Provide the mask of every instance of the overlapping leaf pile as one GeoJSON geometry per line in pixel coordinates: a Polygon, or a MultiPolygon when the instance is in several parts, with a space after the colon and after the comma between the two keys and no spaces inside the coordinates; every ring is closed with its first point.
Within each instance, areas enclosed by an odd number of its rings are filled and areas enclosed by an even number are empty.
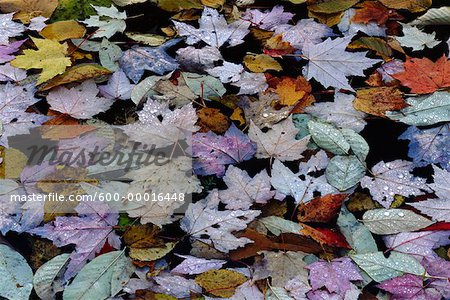
{"type": "MultiPolygon", "coordinates": [[[[8,138],[22,134],[39,125],[83,125],[104,122],[121,125],[133,142],[152,142],[157,148],[171,147],[182,137],[192,137],[193,167],[188,159],[174,157],[167,166],[150,166],[130,170],[127,182],[80,180],[75,187],[48,185],[54,177],[87,178],[102,171],[84,166],[57,168],[49,163],[17,170],[20,180],[2,179],[0,183],[0,231],[5,238],[0,248],[0,296],[9,299],[189,299],[427,299],[450,299],[450,82],[449,39],[450,9],[443,1],[421,0],[290,0],[286,1],[164,0],[62,0],[56,1],[0,0],[0,108],[2,157],[20,168],[24,159],[20,152],[8,150],[8,138]],[[173,216],[180,204],[172,201],[140,203],[91,202],[71,204],[72,214],[57,214],[48,202],[9,202],[11,195],[45,194],[144,193],[166,191],[175,186],[194,197],[183,216],[173,216]],[[376,120],[383,120],[389,130],[404,130],[397,139],[409,144],[408,153],[393,149],[394,159],[374,152],[372,141],[380,147],[389,148],[382,136],[396,134],[388,132],[369,137],[366,127],[376,120]]],[[[59,139],[59,148],[76,145],[108,147],[106,140],[95,140],[91,132],[76,129],[73,136],[59,139]]]]}

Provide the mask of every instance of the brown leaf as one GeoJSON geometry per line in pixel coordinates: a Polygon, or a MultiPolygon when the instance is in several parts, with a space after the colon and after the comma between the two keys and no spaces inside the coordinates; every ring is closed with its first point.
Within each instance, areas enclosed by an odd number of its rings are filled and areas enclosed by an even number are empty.
{"type": "Polygon", "coordinates": [[[373,88],[361,89],[357,91],[356,98],[354,102],[354,108],[365,113],[382,117],[384,117],[386,111],[399,110],[405,108],[407,105],[403,97],[403,93],[395,87],[377,87],[373,88]]]}
{"type": "Polygon", "coordinates": [[[127,228],[123,236],[124,241],[125,245],[136,248],[148,248],[152,247],[161,246],[165,244],[161,239],[157,237],[159,230],[156,225],[148,224],[150,225],[133,225],[127,228]]]}
{"type": "Polygon", "coordinates": [[[412,93],[425,94],[435,92],[438,88],[450,87],[450,62],[447,57],[443,56],[435,62],[432,61],[427,58],[414,58],[408,57],[404,65],[405,71],[401,73],[391,75],[402,83],[401,84],[410,88],[412,93]]]}
{"type": "Polygon", "coordinates": [[[399,9],[403,9],[408,10],[411,12],[415,13],[423,11],[429,8],[432,4],[432,0],[378,0],[388,8],[399,9]]]}
{"type": "Polygon", "coordinates": [[[360,48],[372,50],[376,52],[379,55],[386,61],[391,60],[391,58],[390,58],[393,54],[393,52],[387,41],[381,38],[373,37],[362,37],[352,42],[348,45],[348,48],[353,49],[362,49],[360,48]]]}
{"type": "Polygon", "coordinates": [[[379,25],[384,25],[389,19],[402,20],[402,16],[396,12],[388,8],[379,2],[377,1],[366,1],[359,5],[352,20],[353,22],[362,23],[366,24],[374,20],[379,25]]]}
{"type": "Polygon", "coordinates": [[[347,195],[345,194],[329,194],[324,196],[316,198],[306,203],[302,203],[298,208],[298,212],[297,217],[300,222],[313,222],[326,223],[331,222],[336,219],[337,215],[338,215],[343,201],[346,199],[347,195]]]}
{"type": "Polygon", "coordinates": [[[41,36],[45,38],[58,41],[62,41],[68,39],[75,39],[80,38],[84,36],[86,32],[86,28],[74,20],[70,20],[66,21],[61,21],[53,23],[45,27],[40,33],[41,36]]]}
{"type": "Polygon", "coordinates": [[[41,15],[42,16],[49,18],[52,14],[58,5],[58,0],[0,0],[0,10],[4,13],[16,12],[14,18],[18,19],[24,23],[29,23],[30,19],[41,15]]]}
{"type": "Polygon", "coordinates": [[[262,73],[268,70],[270,70],[281,71],[282,69],[281,65],[273,58],[271,56],[264,54],[260,54],[258,55],[246,55],[243,60],[244,64],[251,72],[258,73],[262,73]]]}
{"type": "Polygon", "coordinates": [[[273,36],[269,39],[266,42],[264,52],[265,54],[276,57],[281,57],[284,55],[293,53],[296,49],[290,45],[290,43],[283,41],[282,36],[282,34],[278,34],[273,36]]]}
{"type": "Polygon", "coordinates": [[[198,119],[199,119],[197,124],[202,128],[198,132],[206,132],[211,130],[217,133],[222,133],[226,132],[229,127],[229,122],[228,117],[221,113],[219,109],[213,108],[209,108],[205,107],[197,111],[198,119]]]}
{"type": "Polygon", "coordinates": [[[358,0],[309,0],[308,3],[308,10],[317,13],[330,14],[342,12],[350,8],[354,5],[360,1],[358,0]]]}
{"type": "Polygon", "coordinates": [[[301,224],[304,228],[300,231],[305,235],[310,237],[314,240],[322,245],[326,245],[336,247],[351,249],[350,245],[347,242],[345,238],[339,231],[335,229],[325,228],[314,228],[304,224],[301,224]]]}

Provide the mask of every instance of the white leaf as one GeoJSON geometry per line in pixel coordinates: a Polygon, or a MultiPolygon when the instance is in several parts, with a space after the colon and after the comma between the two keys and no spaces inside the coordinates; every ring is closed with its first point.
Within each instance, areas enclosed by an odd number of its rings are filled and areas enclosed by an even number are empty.
{"type": "Polygon", "coordinates": [[[356,76],[365,76],[363,70],[371,67],[375,64],[381,61],[381,60],[367,58],[364,52],[346,52],[345,50],[352,37],[338,38],[332,40],[330,38],[319,44],[304,43],[303,54],[308,60],[308,64],[303,70],[304,76],[309,80],[314,78],[325,87],[330,87],[341,88],[354,91],[352,87],[350,86],[346,77],[351,75],[356,76]]]}
{"type": "Polygon", "coordinates": [[[399,209],[372,209],[364,213],[363,217],[363,221],[367,228],[373,233],[381,235],[392,234],[403,232],[415,231],[429,226],[434,223],[434,222],[409,210],[399,209]]]}
{"type": "Polygon", "coordinates": [[[77,86],[70,89],[62,86],[51,90],[47,98],[47,100],[52,109],[79,119],[88,119],[99,113],[107,110],[112,105],[113,101],[107,98],[97,97],[99,91],[96,84],[93,80],[88,80],[77,86]]]}
{"type": "Polygon", "coordinates": [[[10,300],[23,300],[29,298],[33,286],[32,282],[33,278],[33,273],[26,260],[17,252],[13,250],[8,246],[4,244],[0,244],[0,296],[10,300]]]}
{"type": "Polygon", "coordinates": [[[91,5],[97,11],[98,15],[92,16],[84,21],[81,22],[85,24],[89,27],[97,27],[99,28],[92,37],[95,38],[99,38],[103,37],[110,38],[117,32],[122,32],[126,29],[126,25],[125,20],[127,17],[126,12],[119,12],[117,8],[112,5],[110,8],[97,6],[91,5]]]}
{"type": "Polygon", "coordinates": [[[280,5],[276,5],[270,11],[268,10],[262,12],[256,9],[247,9],[245,13],[243,14],[242,18],[251,22],[251,24],[265,30],[271,31],[277,26],[288,23],[292,18],[295,14],[284,12],[284,8],[280,5]]]}
{"type": "Polygon", "coordinates": [[[219,191],[219,197],[221,201],[226,204],[226,208],[234,210],[237,209],[247,209],[254,203],[260,203],[264,204],[274,196],[274,191],[271,191],[270,178],[268,175],[266,169],[257,174],[252,179],[247,172],[231,165],[230,165],[227,170],[223,179],[228,188],[228,189],[219,191]]]}
{"type": "Polygon", "coordinates": [[[175,21],[174,22],[180,36],[187,36],[186,42],[190,45],[194,44],[200,41],[203,41],[210,46],[218,48],[228,42],[230,46],[235,46],[242,43],[244,38],[249,32],[248,28],[251,23],[240,20],[228,25],[223,15],[219,15],[217,10],[211,8],[205,7],[199,22],[199,28],[196,28],[190,25],[175,21]]]}
{"type": "Polygon", "coordinates": [[[185,259],[182,263],[178,265],[170,271],[173,273],[193,275],[196,274],[200,274],[207,271],[215,269],[219,269],[227,262],[223,260],[210,259],[212,260],[200,258],[188,255],[176,255],[185,259]]]}
{"type": "Polygon", "coordinates": [[[122,7],[125,6],[133,4],[143,3],[147,1],[148,0],[113,0],[114,4],[115,4],[122,7]]]}
{"type": "Polygon", "coordinates": [[[126,257],[124,251],[112,251],[97,257],[85,266],[76,276],[70,285],[65,288],[63,295],[63,300],[100,299],[104,299],[115,295],[123,288],[130,278],[133,273],[135,268],[130,259],[126,257]]]}
{"type": "Polygon", "coordinates": [[[223,66],[220,66],[210,69],[206,71],[211,75],[220,79],[222,83],[227,83],[239,81],[241,77],[241,73],[245,70],[241,64],[236,64],[224,61],[223,66]]]}
{"type": "Polygon", "coordinates": [[[9,39],[10,37],[14,37],[22,35],[23,31],[25,30],[25,26],[20,23],[14,22],[12,20],[14,13],[11,13],[7,14],[0,14],[0,25],[1,23],[0,32],[0,44],[5,44],[5,45],[9,44],[9,39]]]}
{"type": "Polygon", "coordinates": [[[27,75],[26,71],[22,70],[23,69],[15,68],[8,63],[4,65],[0,65],[0,81],[16,81],[14,82],[20,81],[26,78],[28,76],[27,75]]]}
{"type": "Polygon", "coordinates": [[[425,26],[426,25],[449,25],[450,23],[450,6],[445,6],[438,8],[433,8],[429,9],[426,13],[409,23],[411,25],[417,25],[421,27],[425,26]]]}
{"type": "Polygon", "coordinates": [[[433,174],[434,183],[428,184],[431,188],[439,198],[444,199],[450,199],[450,172],[443,169],[438,168],[437,166],[433,165],[434,175],[433,174]]]}
{"type": "Polygon", "coordinates": [[[282,161],[290,161],[302,158],[302,153],[307,149],[307,145],[309,141],[309,136],[306,137],[300,140],[295,140],[295,137],[298,131],[293,124],[292,117],[290,117],[273,126],[268,132],[264,133],[252,122],[250,123],[250,127],[248,135],[252,141],[257,142],[257,149],[256,158],[267,158],[269,157],[276,158],[282,161]]]}
{"type": "Polygon", "coordinates": [[[294,300],[283,287],[275,287],[269,286],[269,289],[266,291],[265,300],[294,300]]]}
{"type": "Polygon", "coordinates": [[[268,88],[268,84],[267,84],[265,75],[262,73],[252,73],[245,71],[241,74],[240,79],[236,82],[234,82],[231,84],[240,88],[238,95],[250,95],[259,93],[264,91],[268,88]]]}
{"type": "Polygon", "coordinates": [[[333,30],[324,24],[316,22],[312,19],[300,19],[295,26],[289,25],[284,25],[276,26],[275,30],[275,34],[282,34],[283,40],[290,43],[293,47],[301,50],[306,43],[316,44],[321,43],[323,37],[327,37],[334,36],[333,30]]]}
{"type": "Polygon", "coordinates": [[[55,299],[55,294],[63,290],[63,283],[61,279],[61,274],[64,270],[64,267],[67,263],[69,259],[70,254],[62,254],[55,257],[41,266],[36,272],[34,276],[33,281],[34,288],[37,294],[41,299],[46,300],[50,300],[55,299]]]}
{"type": "Polygon", "coordinates": [[[264,263],[263,268],[269,271],[269,275],[272,279],[271,283],[273,287],[284,287],[289,281],[295,277],[299,277],[302,282],[307,282],[308,271],[304,268],[306,264],[303,260],[306,254],[302,252],[297,252],[289,251],[285,252],[281,251],[279,252],[261,251],[264,255],[264,263]]]}
{"type": "Polygon", "coordinates": [[[441,41],[436,41],[436,33],[429,34],[422,31],[415,27],[403,24],[403,30],[404,36],[400,37],[396,37],[402,46],[411,48],[415,51],[422,50],[426,47],[425,46],[431,49],[438,45],[441,41]]]}
{"type": "Polygon", "coordinates": [[[353,104],[354,96],[350,94],[346,94],[336,91],[334,102],[317,102],[313,105],[305,108],[305,112],[335,125],[340,128],[348,128],[359,132],[363,130],[366,124],[364,119],[367,115],[364,113],[354,109],[353,104]]]}
{"type": "Polygon", "coordinates": [[[108,84],[103,86],[99,86],[99,90],[104,97],[112,99],[117,99],[126,100],[131,98],[132,89],[136,86],[133,84],[131,84],[125,73],[121,69],[113,74],[108,80],[108,84]]]}
{"type": "Polygon", "coordinates": [[[282,164],[279,160],[275,160],[272,167],[272,173],[271,183],[274,188],[280,193],[294,198],[296,203],[308,202],[314,198],[315,193],[319,192],[322,195],[339,192],[335,188],[328,184],[324,175],[317,178],[304,173],[299,173],[305,177],[304,181],[296,174],[295,174],[288,168],[282,164]]]}
{"type": "Polygon", "coordinates": [[[419,195],[425,193],[422,191],[429,191],[429,190],[425,183],[425,179],[418,177],[414,177],[411,173],[413,166],[410,161],[396,160],[391,162],[386,163],[382,161],[375,165],[372,169],[372,173],[374,177],[365,176],[361,181],[361,187],[370,189],[370,192],[374,199],[385,207],[388,208],[394,200],[396,194],[404,196],[415,195],[419,195]]]}
{"type": "Polygon", "coordinates": [[[172,295],[173,297],[180,298],[190,298],[191,293],[198,294],[202,294],[202,289],[194,280],[175,275],[169,275],[164,273],[152,278],[159,286],[152,288],[155,292],[172,295]]]}
{"type": "Polygon", "coordinates": [[[308,123],[308,128],[312,138],[315,143],[320,147],[335,154],[340,155],[348,154],[348,152],[350,149],[350,144],[346,140],[340,131],[333,126],[329,124],[323,122],[311,120],[308,123]]]}
{"type": "Polygon", "coordinates": [[[233,235],[232,232],[246,229],[248,223],[261,213],[255,210],[248,210],[220,211],[214,207],[210,207],[211,203],[217,203],[218,199],[217,192],[212,191],[207,199],[189,205],[184,217],[181,221],[180,226],[186,232],[193,238],[212,246],[219,251],[226,252],[239,248],[252,241],[247,238],[238,238],[233,235]]]}
{"type": "Polygon", "coordinates": [[[199,49],[189,46],[185,48],[178,49],[176,58],[182,68],[190,72],[195,72],[200,73],[212,68],[214,68],[214,64],[215,62],[223,59],[221,53],[217,48],[208,46],[199,49]]]}
{"type": "Polygon", "coordinates": [[[351,257],[359,267],[365,271],[373,280],[379,282],[403,275],[405,273],[421,276],[425,274],[425,270],[417,260],[411,256],[393,251],[387,259],[382,252],[378,252],[365,254],[357,254],[351,255],[351,257]]]}
{"type": "Polygon", "coordinates": [[[42,16],[38,16],[36,17],[35,17],[30,20],[30,24],[28,26],[28,30],[40,32],[41,31],[48,25],[44,23],[50,19],[42,16]]]}

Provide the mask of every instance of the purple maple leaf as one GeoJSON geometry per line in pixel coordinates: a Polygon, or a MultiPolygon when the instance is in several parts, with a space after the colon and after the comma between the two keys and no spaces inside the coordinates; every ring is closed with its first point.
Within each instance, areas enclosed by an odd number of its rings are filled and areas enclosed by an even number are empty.
{"type": "Polygon", "coordinates": [[[286,24],[293,18],[294,14],[288,12],[284,12],[283,6],[279,5],[273,7],[271,11],[267,10],[263,12],[259,10],[255,9],[248,9],[245,13],[242,18],[249,21],[254,25],[264,30],[272,30],[279,25],[286,24]]]}
{"type": "Polygon", "coordinates": [[[391,294],[390,300],[441,300],[441,295],[437,290],[433,288],[424,288],[423,281],[422,277],[410,274],[405,274],[405,275],[393,278],[385,281],[378,285],[379,288],[385,290],[391,294]]]}
{"type": "Polygon", "coordinates": [[[118,220],[118,213],[112,212],[107,204],[98,202],[82,202],[75,208],[79,215],[74,217],[56,217],[55,221],[48,223],[43,226],[29,231],[31,233],[52,240],[56,247],[60,247],[71,244],[75,244],[75,251],[71,254],[69,263],[64,278],[68,280],[80,271],[87,261],[94,258],[96,253],[100,251],[107,241],[113,248],[120,249],[120,238],[114,233],[113,226],[117,224],[118,220]]]}
{"type": "Polygon", "coordinates": [[[323,260],[310,264],[306,268],[310,270],[309,279],[313,290],[317,290],[324,287],[331,293],[336,293],[342,295],[351,288],[351,281],[358,281],[363,279],[357,268],[353,263],[350,258],[347,257],[335,259],[329,262],[323,260]]]}
{"type": "Polygon", "coordinates": [[[220,177],[225,174],[226,165],[239,163],[252,158],[256,152],[256,144],[250,140],[248,136],[243,134],[233,123],[223,136],[218,135],[211,131],[204,133],[200,133],[194,134],[192,141],[193,156],[196,158],[193,165],[194,171],[197,175],[209,175],[214,174],[220,177]]]}
{"type": "Polygon", "coordinates": [[[0,45],[0,64],[2,64],[10,61],[14,59],[15,57],[14,55],[10,55],[18,51],[19,49],[26,40],[21,40],[23,41],[19,41],[13,42],[8,45],[0,45]]]}
{"type": "Polygon", "coordinates": [[[429,275],[436,277],[431,279],[430,278],[430,282],[429,286],[434,288],[438,290],[443,295],[445,299],[450,299],[450,262],[443,259],[439,257],[433,258],[427,258],[422,262],[429,275]]]}

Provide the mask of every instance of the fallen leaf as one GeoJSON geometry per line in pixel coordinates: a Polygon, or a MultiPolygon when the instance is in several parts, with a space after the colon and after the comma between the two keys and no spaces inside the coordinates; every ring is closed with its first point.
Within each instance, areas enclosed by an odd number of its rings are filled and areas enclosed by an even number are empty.
{"type": "Polygon", "coordinates": [[[43,37],[47,39],[58,41],[63,41],[69,39],[74,39],[83,37],[85,35],[86,31],[85,27],[81,25],[75,20],[69,20],[67,21],[62,21],[56,22],[46,26],[39,34],[43,37]]]}
{"type": "Polygon", "coordinates": [[[309,1],[308,10],[316,13],[320,13],[331,14],[340,12],[344,11],[348,9],[360,1],[358,0],[311,0],[313,1],[309,1]]]}
{"type": "Polygon", "coordinates": [[[222,133],[226,132],[229,127],[229,122],[228,117],[221,113],[219,109],[211,108],[201,108],[197,113],[198,117],[198,121],[197,125],[201,127],[200,132],[206,132],[211,130],[217,133],[222,133]]]}
{"type": "Polygon", "coordinates": [[[297,103],[297,101],[301,100],[310,93],[312,89],[308,81],[302,76],[298,76],[297,78],[285,77],[278,81],[274,90],[278,94],[280,98],[280,104],[284,105],[289,106],[293,105],[297,103]]]}
{"type": "Polygon", "coordinates": [[[382,4],[389,8],[398,9],[404,9],[408,10],[413,13],[415,13],[423,11],[430,7],[432,4],[432,0],[379,0],[382,4]]]}
{"type": "Polygon", "coordinates": [[[260,73],[264,72],[268,70],[282,71],[282,67],[281,66],[275,59],[268,55],[262,54],[258,54],[260,55],[246,55],[243,60],[244,64],[251,72],[260,73]]]}
{"type": "Polygon", "coordinates": [[[356,98],[353,104],[355,109],[364,112],[368,114],[375,115],[381,117],[385,117],[386,111],[399,110],[404,108],[408,106],[403,97],[403,93],[395,87],[378,87],[374,88],[370,88],[357,90],[356,98]]]}
{"type": "Polygon", "coordinates": [[[314,228],[304,224],[300,224],[304,227],[301,232],[306,236],[310,237],[317,242],[323,245],[348,249],[352,249],[348,243],[345,238],[338,230],[327,228],[314,228]]]}
{"type": "Polygon", "coordinates": [[[222,270],[212,270],[208,271],[196,276],[195,281],[196,283],[206,290],[207,293],[224,298],[232,297],[237,287],[247,281],[247,277],[241,273],[231,270],[220,269],[222,270]]]}
{"type": "Polygon", "coordinates": [[[312,222],[329,223],[336,219],[339,212],[341,208],[342,202],[346,199],[348,195],[344,194],[329,194],[324,196],[316,198],[306,203],[302,203],[298,206],[297,211],[297,218],[299,222],[312,222]]]}
{"type": "Polygon", "coordinates": [[[58,5],[58,0],[48,0],[44,1],[38,0],[0,0],[0,10],[6,13],[15,12],[14,18],[18,19],[24,23],[28,24],[33,17],[42,16],[48,18],[50,17],[58,5]]]}

